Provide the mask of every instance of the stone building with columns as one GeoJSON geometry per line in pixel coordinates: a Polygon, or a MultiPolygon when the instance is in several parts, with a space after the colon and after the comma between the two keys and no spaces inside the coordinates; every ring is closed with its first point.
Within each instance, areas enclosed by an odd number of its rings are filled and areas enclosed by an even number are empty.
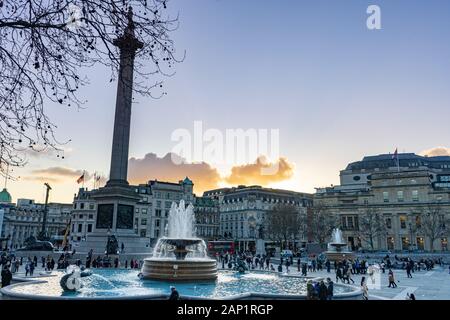
{"type": "Polygon", "coordinates": [[[374,250],[403,251],[409,250],[428,251],[448,251],[450,204],[450,157],[446,156],[432,157],[424,157],[410,153],[395,155],[388,154],[364,157],[362,161],[351,163],[340,174],[341,185],[324,188],[318,188],[314,196],[314,206],[324,208],[328,214],[336,215],[345,238],[353,249],[372,249],[366,241],[360,237],[361,223],[362,216],[371,212],[380,213],[384,224],[383,230],[376,235],[374,243],[374,250]],[[439,216],[439,235],[432,244],[422,223],[424,212],[429,212],[431,208],[439,208],[432,211],[439,216]]]}
{"type": "Polygon", "coordinates": [[[235,241],[237,250],[244,251],[250,251],[261,253],[275,249],[276,245],[267,236],[266,232],[267,216],[276,204],[287,204],[295,206],[299,212],[305,214],[308,209],[312,207],[312,195],[310,194],[278,189],[264,188],[260,186],[238,186],[238,187],[218,189],[207,191],[202,196],[208,197],[217,201],[219,205],[219,216],[220,222],[219,233],[220,239],[229,239],[235,241]]]}
{"type": "MultiPolygon", "coordinates": [[[[6,204],[1,204],[0,208],[3,212],[3,224],[1,231],[0,238],[5,239],[2,245],[14,249],[21,248],[24,244],[25,240],[31,236],[37,237],[42,228],[43,218],[45,205],[38,203],[31,199],[18,199],[16,204],[12,203],[6,204]]],[[[50,240],[56,246],[62,242],[64,234],[70,220],[71,204],[53,203],[48,203],[47,210],[46,233],[50,236],[50,240]]]]}

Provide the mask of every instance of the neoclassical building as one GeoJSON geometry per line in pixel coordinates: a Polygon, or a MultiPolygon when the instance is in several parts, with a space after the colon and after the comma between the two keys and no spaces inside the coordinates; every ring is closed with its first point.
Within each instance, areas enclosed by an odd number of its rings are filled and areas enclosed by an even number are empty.
{"type": "Polygon", "coordinates": [[[264,188],[260,186],[237,186],[239,187],[217,189],[205,192],[203,196],[217,201],[219,205],[219,215],[220,223],[219,234],[222,239],[226,239],[235,240],[237,250],[244,250],[257,251],[261,253],[272,249],[273,242],[267,236],[267,216],[276,204],[286,204],[291,205],[297,208],[299,213],[306,213],[306,210],[312,206],[312,195],[310,194],[278,189],[264,188]]]}
{"type": "MultiPolygon", "coordinates": [[[[8,247],[13,249],[17,249],[23,246],[26,239],[31,236],[37,237],[42,228],[42,222],[45,208],[44,204],[35,203],[32,199],[18,199],[17,204],[11,203],[4,203],[0,204],[0,208],[3,212],[3,224],[1,230],[0,238],[5,240],[8,247]]],[[[65,231],[69,223],[72,204],[49,203],[47,207],[47,213],[46,232],[50,237],[52,242],[57,243],[61,243],[63,239],[65,231]]]]}
{"type": "Polygon", "coordinates": [[[389,154],[364,157],[362,161],[350,163],[345,170],[340,171],[340,185],[326,188],[318,188],[314,198],[314,206],[323,208],[326,212],[337,216],[341,228],[350,246],[354,249],[360,248],[371,249],[366,239],[361,238],[361,220],[364,215],[377,213],[384,221],[384,230],[377,232],[374,243],[374,249],[381,250],[400,251],[404,250],[443,251],[448,251],[449,226],[448,221],[450,214],[450,156],[425,157],[410,153],[406,153],[396,156],[389,154]],[[434,227],[439,235],[433,243],[425,230],[423,214],[430,212],[439,217],[438,225],[434,227]]]}

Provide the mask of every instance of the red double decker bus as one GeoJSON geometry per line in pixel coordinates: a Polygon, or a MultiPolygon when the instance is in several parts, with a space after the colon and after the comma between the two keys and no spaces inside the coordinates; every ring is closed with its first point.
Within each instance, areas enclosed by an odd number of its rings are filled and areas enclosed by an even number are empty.
{"type": "Polygon", "coordinates": [[[208,241],[208,253],[213,256],[217,256],[215,255],[217,254],[227,253],[234,254],[235,250],[235,246],[234,241],[208,241]]]}

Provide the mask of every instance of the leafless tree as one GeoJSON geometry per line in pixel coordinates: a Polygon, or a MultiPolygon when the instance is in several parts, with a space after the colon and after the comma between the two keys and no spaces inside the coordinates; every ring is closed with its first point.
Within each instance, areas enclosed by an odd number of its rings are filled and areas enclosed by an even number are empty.
{"type": "Polygon", "coordinates": [[[383,215],[377,208],[369,207],[367,206],[358,216],[358,226],[355,226],[357,230],[356,233],[362,241],[369,245],[371,250],[375,250],[375,242],[377,238],[386,234],[387,228],[383,215]]]}
{"type": "Polygon", "coordinates": [[[311,211],[306,213],[302,215],[302,225],[306,227],[305,231],[308,238],[312,238],[315,242],[316,241],[320,244],[325,244],[329,239],[331,235],[332,231],[338,224],[336,215],[331,212],[327,207],[319,203],[315,203],[311,211]]]}
{"type": "Polygon", "coordinates": [[[267,233],[269,238],[273,240],[278,241],[281,249],[285,246],[290,239],[295,239],[295,237],[298,233],[298,230],[300,227],[299,211],[292,205],[281,204],[274,206],[267,216],[267,233]]]}
{"type": "Polygon", "coordinates": [[[32,150],[40,151],[49,149],[58,150],[64,142],[58,141],[55,136],[56,126],[49,117],[45,107],[53,103],[69,107],[82,107],[85,101],[78,94],[80,86],[89,84],[84,71],[97,64],[105,65],[111,72],[111,81],[117,78],[117,72],[120,60],[118,48],[114,44],[114,40],[121,36],[128,25],[132,14],[132,26],[136,37],[144,46],[136,52],[135,82],[132,89],[141,94],[157,98],[165,94],[162,87],[161,76],[171,76],[173,65],[183,59],[184,55],[177,57],[173,41],[169,36],[178,26],[178,16],[171,17],[167,9],[168,0],[0,0],[0,170],[4,175],[6,166],[21,166],[27,162],[23,151],[32,150]],[[158,76],[153,80],[148,79],[153,75],[158,76]]]}
{"type": "Polygon", "coordinates": [[[448,213],[444,211],[440,203],[433,203],[435,204],[430,204],[424,207],[417,208],[418,215],[418,219],[416,220],[415,229],[414,229],[416,233],[420,233],[427,237],[430,242],[430,251],[434,253],[434,242],[441,237],[445,237],[449,236],[449,232],[450,230],[449,226],[450,220],[448,216],[448,213]]]}

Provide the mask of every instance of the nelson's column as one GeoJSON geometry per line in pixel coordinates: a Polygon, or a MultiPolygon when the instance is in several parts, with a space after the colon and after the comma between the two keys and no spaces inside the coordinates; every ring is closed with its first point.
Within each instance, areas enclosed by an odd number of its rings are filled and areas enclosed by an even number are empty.
{"type": "Polygon", "coordinates": [[[135,206],[140,198],[128,184],[127,175],[129,144],[132,96],[134,60],[136,51],[144,46],[135,36],[132,10],[130,6],[128,13],[128,24],[123,35],[114,40],[114,45],[118,47],[120,52],[120,61],[117,90],[110,171],[109,179],[105,187],[92,191],[91,196],[97,202],[97,214],[95,226],[92,234],[88,235],[86,241],[80,243],[79,252],[87,252],[92,249],[96,253],[105,253],[108,237],[113,235],[117,238],[119,249],[124,244],[126,254],[143,253],[148,250],[149,243],[148,239],[139,237],[134,231],[134,218],[135,206]]]}

